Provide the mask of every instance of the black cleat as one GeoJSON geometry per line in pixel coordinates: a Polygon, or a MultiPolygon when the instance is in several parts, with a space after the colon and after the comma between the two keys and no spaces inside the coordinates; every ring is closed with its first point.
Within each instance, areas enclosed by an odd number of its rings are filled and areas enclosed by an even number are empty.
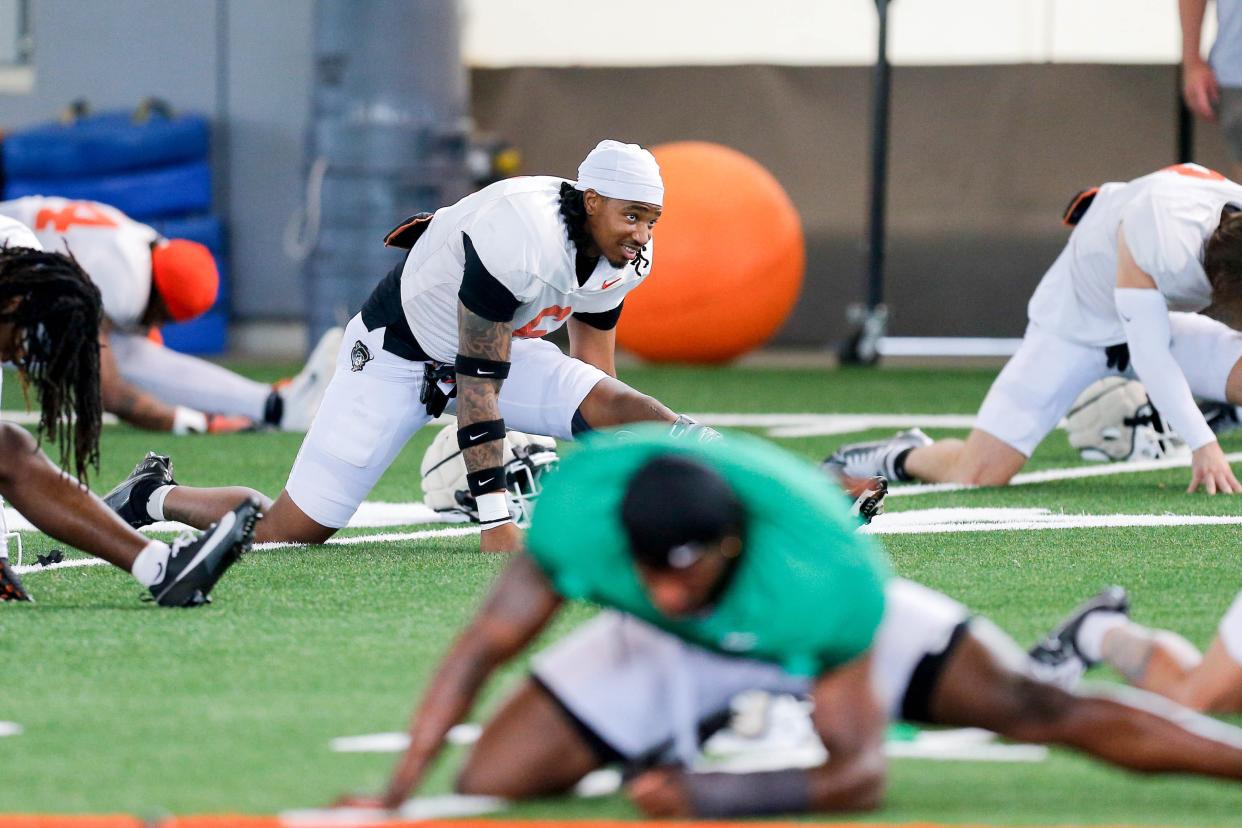
{"type": "Polygon", "coordinates": [[[174,541],[163,578],[149,589],[156,603],[165,606],[193,607],[210,602],[209,593],[228,569],[252,544],[256,522],[262,517],[258,501],[249,497],[195,540],[187,538],[174,541]]]}
{"type": "Polygon", "coordinates": [[[862,481],[855,485],[846,487],[846,494],[854,498],[851,514],[860,518],[864,525],[870,524],[873,518],[884,513],[885,499],[888,493],[888,479],[882,476],[876,476],[862,481]]]}
{"type": "Polygon", "coordinates": [[[8,558],[0,555],[0,602],[7,601],[22,601],[33,602],[32,598],[23,586],[17,574],[9,563],[8,558]]]}
{"type": "Polygon", "coordinates": [[[131,474],[103,497],[104,503],[135,529],[150,525],[156,521],[148,515],[147,504],[153,492],[161,486],[177,484],[173,477],[173,467],[169,457],[152,451],[135,466],[131,474]]]}
{"type": "Polygon", "coordinates": [[[1030,657],[1039,664],[1051,669],[1075,659],[1085,668],[1093,667],[1096,662],[1084,656],[1078,646],[1077,635],[1085,618],[1093,612],[1115,612],[1128,616],[1129,608],[1128,594],[1124,588],[1119,586],[1109,586],[1078,606],[1055,628],[1029,651],[1030,657]]]}

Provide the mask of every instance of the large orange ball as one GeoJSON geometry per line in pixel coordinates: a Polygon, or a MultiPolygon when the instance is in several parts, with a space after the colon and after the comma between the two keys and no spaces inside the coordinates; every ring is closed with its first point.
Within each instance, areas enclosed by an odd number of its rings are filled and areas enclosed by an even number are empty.
{"type": "Polygon", "coordinates": [[[627,296],[618,329],[618,343],[646,360],[709,363],[731,360],[766,342],[784,322],[798,298],[805,268],[805,244],[798,213],[782,187],[764,167],[740,152],[708,142],[678,142],[654,148],[665,186],[664,212],[655,230],[652,273],[642,285],[627,296]]]}

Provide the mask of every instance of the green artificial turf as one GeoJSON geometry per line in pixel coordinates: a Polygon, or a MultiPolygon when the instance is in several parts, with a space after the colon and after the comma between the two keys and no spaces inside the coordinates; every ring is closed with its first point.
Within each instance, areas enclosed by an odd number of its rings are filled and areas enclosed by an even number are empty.
{"type": "MultiPolygon", "coordinates": [[[[106,566],[31,573],[25,579],[39,603],[0,607],[0,719],[22,723],[24,734],[0,739],[0,812],[263,813],[325,804],[343,791],[377,791],[387,778],[393,755],[334,754],[327,747],[332,737],[400,730],[437,661],[504,562],[478,553],[474,537],[258,551],[245,558],[220,585],[211,608],[165,611],[139,601],[141,590],[127,575],[106,566]]],[[[1237,526],[1202,526],[902,535],[884,537],[897,571],[948,593],[999,623],[1025,646],[1084,597],[1114,581],[1131,588],[1137,620],[1176,629],[1202,647],[1240,585],[1237,526]]],[[[1124,774],[1062,751],[1040,764],[893,761],[887,805],[865,820],[1019,824],[1242,825],[1242,786],[1182,778],[1145,778],[1124,774]]],[[[790,412],[972,413],[995,372],[986,370],[841,370],[644,368],[623,371],[623,378],[681,411],[790,412]]],[[[1184,494],[1188,469],[890,499],[890,511],[947,506],[1038,507],[1064,513],[1235,514],[1242,500],[1184,494]]],[[[280,490],[301,436],[269,433],[190,438],[144,433],[121,426],[106,429],[102,466],[91,485],[103,493],[152,447],[172,454],[181,483],[204,485],[246,484],[273,495],[280,490]]],[[[621,796],[530,803],[513,808],[515,817],[636,817],[621,796]]],[[[433,433],[419,433],[372,495],[374,501],[418,500],[418,462],[433,433]]],[[[883,436],[879,430],[853,435],[782,440],[781,445],[818,461],[842,440],[883,436]]],[[[1030,468],[1054,468],[1078,463],[1059,432],[1040,446],[1030,468]]],[[[524,674],[521,662],[506,669],[491,686],[475,718],[484,716],[524,674]]],[[[461,751],[449,750],[423,791],[446,792],[461,751]]],[[[548,637],[553,639],[592,613],[584,606],[566,611],[548,637]]],[[[41,535],[27,536],[27,558],[60,546],[41,535]]],[[[267,380],[287,372],[287,366],[245,366],[267,380]]],[[[15,382],[5,382],[4,409],[19,407],[15,382]]],[[[1225,450],[1242,450],[1242,437],[1224,440],[1225,450]]]]}

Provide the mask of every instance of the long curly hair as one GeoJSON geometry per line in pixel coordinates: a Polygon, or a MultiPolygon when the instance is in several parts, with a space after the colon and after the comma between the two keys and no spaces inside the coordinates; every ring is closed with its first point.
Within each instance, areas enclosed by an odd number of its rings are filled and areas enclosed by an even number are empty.
{"type": "Polygon", "coordinates": [[[13,347],[8,357],[17,368],[24,392],[33,385],[40,403],[40,417],[36,432],[41,445],[46,436],[59,444],[59,461],[62,468],[72,467],[79,480],[86,483],[88,467],[98,469],[102,414],[99,343],[102,309],[100,292],[72,256],[20,247],[4,247],[0,249],[0,325],[12,325],[12,338],[0,345],[13,347]]]}
{"type": "Polygon", "coordinates": [[[559,212],[565,223],[568,237],[579,252],[585,251],[593,242],[587,224],[587,215],[583,193],[575,189],[573,185],[567,182],[561,182],[559,194],[559,212]]]}

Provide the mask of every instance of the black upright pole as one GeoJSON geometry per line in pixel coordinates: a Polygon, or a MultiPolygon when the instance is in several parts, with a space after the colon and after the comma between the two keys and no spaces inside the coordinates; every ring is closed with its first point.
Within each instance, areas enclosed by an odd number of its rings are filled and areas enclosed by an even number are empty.
{"type": "Polygon", "coordinates": [[[872,127],[870,199],[869,222],[869,254],[868,265],[867,308],[870,313],[884,302],[884,286],[886,195],[891,83],[891,69],[887,53],[887,34],[888,0],[876,0],[879,20],[878,50],[874,76],[872,127]]]}
{"type": "Polygon", "coordinates": [[[886,236],[886,200],[891,80],[891,68],[887,53],[889,0],[876,0],[878,16],[878,46],[873,78],[872,113],[871,169],[868,238],[868,259],[865,289],[866,305],[852,305],[848,311],[848,318],[854,330],[839,350],[840,360],[849,363],[874,364],[879,358],[878,345],[886,331],[888,311],[884,303],[884,279],[886,236]]]}
{"type": "Polygon", "coordinates": [[[1176,150],[1178,163],[1191,163],[1194,159],[1194,118],[1186,104],[1181,91],[1183,87],[1184,78],[1183,69],[1179,63],[1176,77],[1177,81],[1175,95],[1177,111],[1177,122],[1176,150]]]}

